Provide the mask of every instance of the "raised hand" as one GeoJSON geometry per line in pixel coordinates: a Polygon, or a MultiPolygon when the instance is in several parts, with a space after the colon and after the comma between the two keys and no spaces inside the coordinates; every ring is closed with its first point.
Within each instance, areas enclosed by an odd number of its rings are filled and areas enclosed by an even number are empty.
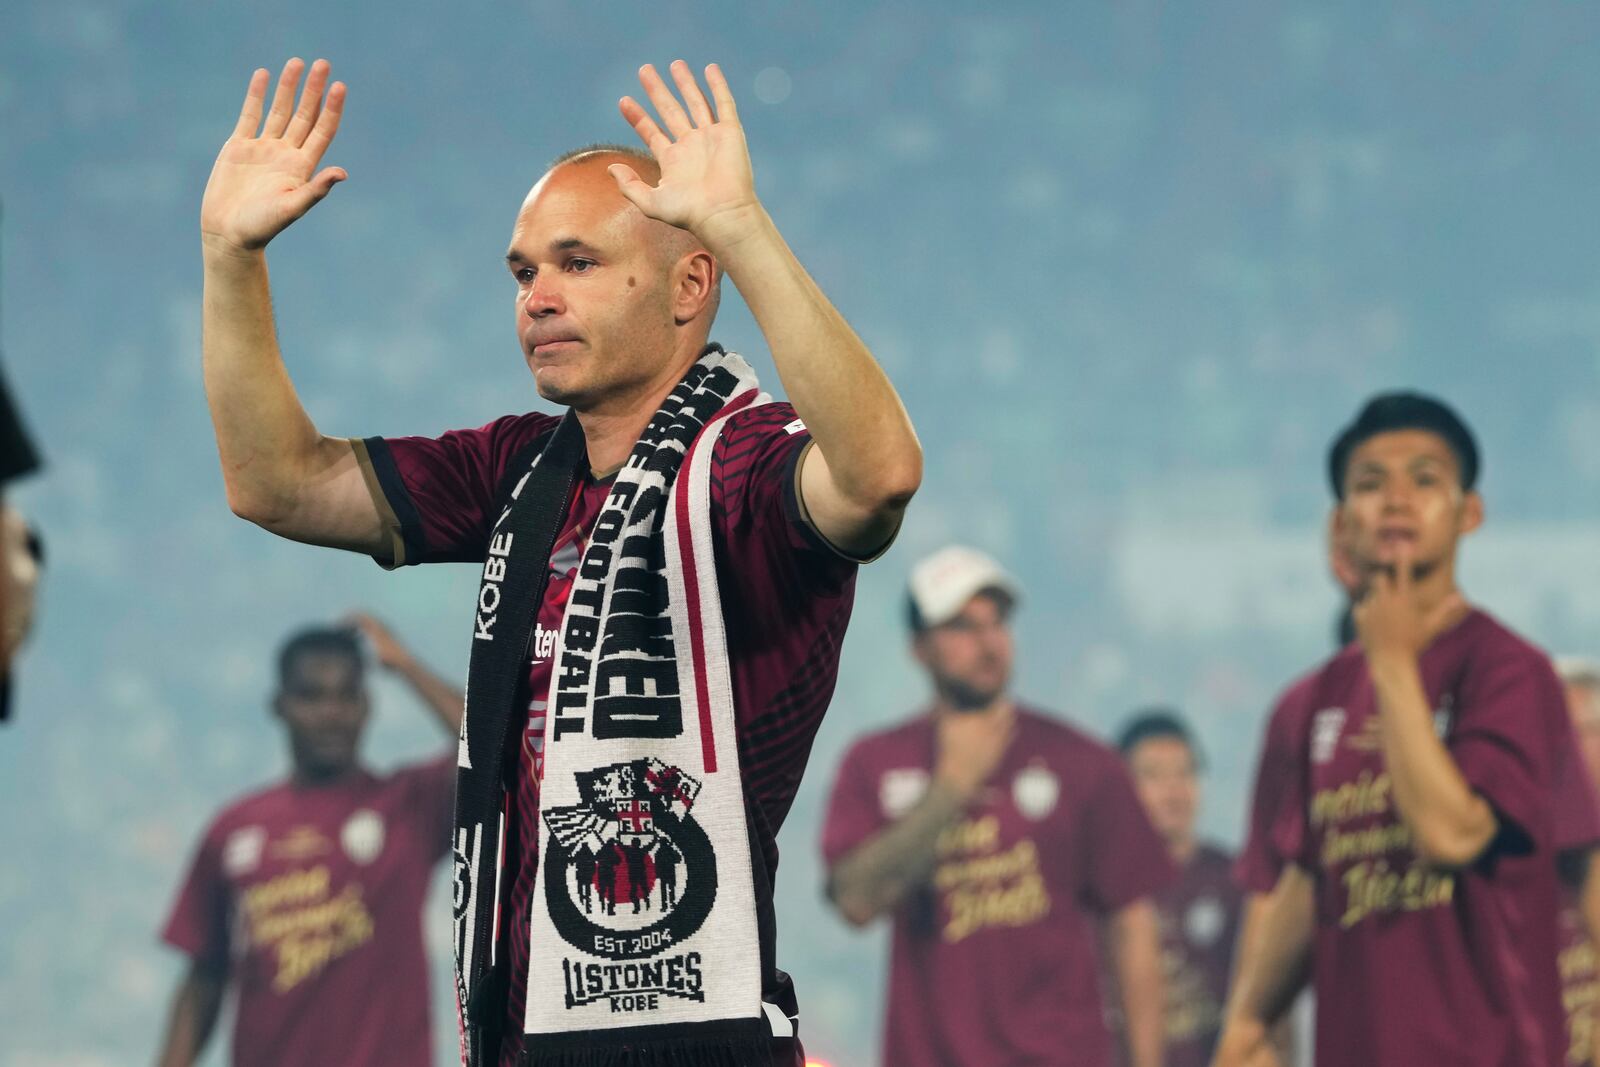
{"type": "Polygon", "coordinates": [[[372,615],[362,612],[354,612],[346,617],[345,622],[360,632],[367,639],[378,662],[384,668],[397,671],[411,663],[413,658],[409,651],[395,636],[386,625],[372,615]]]}
{"type": "Polygon", "coordinates": [[[1426,609],[1420,603],[1414,577],[1413,556],[1409,547],[1403,545],[1397,553],[1392,568],[1374,573],[1362,599],[1356,604],[1353,616],[1359,640],[1369,661],[1404,658],[1413,660],[1441,633],[1460,619],[1470,609],[1460,594],[1453,591],[1438,604],[1426,609]]]}
{"type": "Polygon", "coordinates": [[[331,66],[323,59],[313,63],[297,109],[294,96],[305,64],[296,57],[286,62],[263,125],[262,114],[270,72],[261,68],[253,73],[236,127],[219,154],[206,187],[201,208],[202,240],[229,250],[256,251],[300,217],[348,175],[340,166],[317,169],[339,126],[346,93],[344,83],[327,84],[331,66]]]}
{"type": "Polygon", "coordinates": [[[938,716],[935,778],[952,787],[963,796],[972,797],[987,782],[1002,760],[1014,734],[1015,717],[1008,709],[994,708],[982,712],[946,713],[938,716]]]}
{"type": "Polygon", "coordinates": [[[658,184],[651,186],[626,164],[613,164],[608,169],[618,182],[621,192],[647,216],[690,231],[705,242],[736,237],[740,228],[749,225],[760,213],[746,141],[727,82],[716,64],[706,67],[705,76],[716,106],[715,116],[688,65],[681,60],[673,62],[670,71],[683,99],[682,105],[651,64],[640,68],[639,80],[667,133],[632,96],[620,100],[620,111],[651,152],[662,171],[658,184]]]}

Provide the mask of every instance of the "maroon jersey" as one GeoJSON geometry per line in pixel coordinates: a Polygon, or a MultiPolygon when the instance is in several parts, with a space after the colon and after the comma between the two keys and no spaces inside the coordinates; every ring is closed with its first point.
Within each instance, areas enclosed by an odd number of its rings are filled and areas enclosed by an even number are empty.
{"type": "MultiPolygon", "coordinates": [[[[1419,663],[1435,726],[1468,785],[1490,803],[1502,828],[1487,852],[1469,867],[1454,871],[1432,868],[1420,861],[1397,811],[1380,744],[1376,697],[1361,648],[1352,645],[1331,659],[1310,681],[1289,734],[1305,741],[1286,775],[1282,811],[1272,833],[1276,854],[1312,873],[1316,887],[1314,978],[1317,1001],[1316,1060],[1321,1067],[1354,1067],[1446,1063],[1463,1067],[1560,1067],[1566,1046],[1556,960],[1558,889],[1555,854],[1561,834],[1557,798],[1570,735],[1562,690],[1544,654],[1477,610],[1427,648],[1419,663]]],[[[1590,800],[1588,838],[1593,841],[1595,811],[1590,800]]]]}
{"type": "MultiPolygon", "coordinates": [[[[960,1067],[1024,1063],[1034,1067],[1103,1067],[1113,1056],[1098,975],[1096,920],[1158,890],[1173,874],[1164,846],[1150,825],[1119,755],[1077,730],[1039,713],[1019,707],[1016,735],[997,769],[962,818],[940,836],[937,865],[925,889],[904,903],[894,916],[883,1066],[888,1067],[960,1067]]],[[[824,828],[822,852],[829,866],[904,815],[926,791],[935,757],[935,723],[925,715],[853,745],[839,770],[824,828]]]]}
{"type": "Polygon", "coordinates": [[[1202,844],[1180,871],[1179,880],[1157,894],[1165,988],[1165,1067],[1208,1067],[1218,1039],[1240,920],[1242,894],[1232,880],[1232,857],[1217,848],[1202,844]]]}
{"type": "MultiPolygon", "coordinates": [[[[803,514],[796,491],[797,464],[809,437],[790,405],[772,403],[731,415],[713,451],[711,477],[712,531],[734,692],[741,774],[752,827],[769,880],[777,868],[776,834],[787,815],[836,680],[839,652],[853,602],[856,563],[828,547],[803,514]]],[[[478,430],[455,431],[434,439],[412,437],[364,442],[376,481],[395,524],[395,562],[480,560],[508,478],[520,477],[531,458],[530,445],[557,422],[551,415],[507,416],[478,430]]],[[[528,680],[517,700],[529,710],[507,833],[508,852],[500,930],[512,968],[502,1063],[513,1063],[521,1050],[531,900],[538,870],[538,781],[554,639],[583,549],[607,488],[588,480],[578,486],[551,563],[552,574],[535,625],[528,680]]],[[[769,984],[787,980],[770,974],[769,984]]]]}
{"type": "Polygon", "coordinates": [[[1259,759],[1251,799],[1245,843],[1235,863],[1234,876],[1237,883],[1246,893],[1263,894],[1273,890],[1285,861],[1272,844],[1272,829],[1283,805],[1287,784],[1292,781],[1296,762],[1303,752],[1305,741],[1298,734],[1310,720],[1306,702],[1311,699],[1316,675],[1310,675],[1299,680],[1280,696],[1269,718],[1259,759]]]}
{"type": "Polygon", "coordinates": [[[1559,919],[1559,948],[1558,965],[1561,981],[1563,1008],[1567,1023],[1565,1064],[1569,1067],[1586,1067],[1594,1062],[1596,1009],[1600,1004],[1600,969],[1595,948],[1586,928],[1577,893],[1573,888],[1564,887],[1562,907],[1559,919]]]}
{"type": "Polygon", "coordinates": [[[421,916],[434,864],[446,854],[450,836],[455,771],[453,754],[382,777],[360,770],[328,785],[282,784],[240,800],[222,812],[205,833],[162,937],[199,962],[226,969],[238,1000],[231,1061],[236,1067],[277,1067],[284,1064],[339,1064],[343,1067],[423,1067],[432,1061],[431,1012],[421,916]]]}

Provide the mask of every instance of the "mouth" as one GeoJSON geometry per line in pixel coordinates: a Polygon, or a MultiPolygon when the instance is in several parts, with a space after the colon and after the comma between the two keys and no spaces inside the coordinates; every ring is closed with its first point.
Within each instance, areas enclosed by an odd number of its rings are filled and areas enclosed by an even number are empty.
{"type": "Polygon", "coordinates": [[[1415,544],[1418,538],[1417,533],[1413,530],[1402,528],[1391,527],[1379,529],[1377,537],[1379,544],[1386,547],[1396,547],[1402,544],[1415,544]]]}
{"type": "Polygon", "coordinates": [[[553,338],[548,340],[537,342],[530,348],[530,354],[536,358],[546,358],[557,355],[577,347],[580,343],[576,338],[553,338]]]}

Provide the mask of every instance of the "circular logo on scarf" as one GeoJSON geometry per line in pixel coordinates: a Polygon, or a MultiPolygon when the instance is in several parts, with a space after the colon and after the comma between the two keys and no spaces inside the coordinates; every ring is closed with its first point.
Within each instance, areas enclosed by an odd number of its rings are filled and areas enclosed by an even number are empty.
{"type": "Polygon", "coordinates": [[[369,865],[381,852],[385,837],[385,828],[381,815],[370,809],[360,809],[350,816],[341,829],[340,840],[346,854],[358,864],[369,865]]]}
{"type": "Polygon", "coordinates": [[[1195,901],[1187,910],[1184,917],[1184,933],[1190,943],[1203,948],[1208,947],[1215,943],[1222,933],[1225,922],[1224,910],[1221,904],[1215,897],[1205,896],[1195,901]]]}
{"type": "Polygon", "coordinates": [[[1042,765],[1034,765],[1026,768],[1013,779],[1013,800],[1019,811],[1031,820],[1038,821],[1054,811],[1059,795],[1059,781],[1052,772],[1042,765]]]}
{"type": "Polygon", "coordinates": [[[581,804],[544,811],[543,818],[551,834],[544,867],[545,901],[554,925],[566,942],[587,953],[617,960],[641,959],[672,950],[702,927],[717,895],[717,868],[709,838],[690,813],[702,783],[676,768],[650,757],[575,774],[581,804]]]}

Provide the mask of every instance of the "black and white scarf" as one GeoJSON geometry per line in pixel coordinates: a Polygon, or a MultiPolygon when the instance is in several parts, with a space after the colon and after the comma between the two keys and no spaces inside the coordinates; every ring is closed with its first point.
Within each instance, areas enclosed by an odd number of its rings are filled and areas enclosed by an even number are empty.
{"type": "MultiPolygon", "coordinates": [[[[761,913],[770,911],[765,878],[756,878],[736,751],[734,705],[711,533],[709,460],[726,419],[736,411],[769,401],[745,360],[711,345],[664,402],[615,478],[581,561],[560,629],[553,662],[540,801],[540,876],[532,904],[523,1061],[536,1067],[624,1064],[764,1065],[794,1032],[787,1014],[762,1001],[761,913]]],[[[490,536],[479,594],[459,759],[454,888],[457,980],[466,1064],[494,1065],[505,1011],[506,961],[496,959],[505,829],[505,767],[514,762],[515,702],[552,549],[586,451],[582,431],[569,411],[512,491],[490,536]]]]}

